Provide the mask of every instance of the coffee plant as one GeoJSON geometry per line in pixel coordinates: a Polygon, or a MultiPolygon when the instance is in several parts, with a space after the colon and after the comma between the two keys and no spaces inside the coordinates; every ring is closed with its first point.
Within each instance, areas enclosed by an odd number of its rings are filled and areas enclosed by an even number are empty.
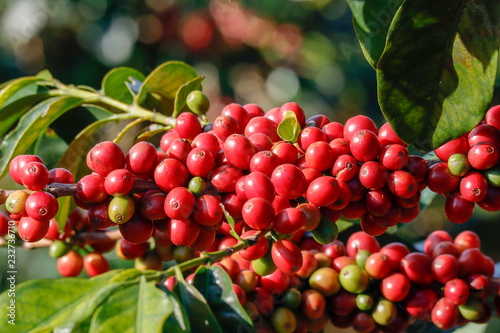
{"type": "MultiPolygon", "coordinates": [[[[500,106],[490,106],[498,59],[500,5],[485,0],[437,1],[425,0],[348,1],[354,15],[354,25],[367,60],[377,71],[379,103],[388,122],[379,127],[368,117],[358,114],[343,124],[318,114],[307,119],[300,105],[291,101],[266,112],[256,104],[229,104],[213,119],[207,118],[210,101],[202,91],[203,78],[188,64],[178,61],[165,62],[147,76],[129,67],[114,68],[105,76],[100,89],[63,84],[46,71],[0,85],[0,175],[8,175],[23,188],[16,190],[0,190],[0,203],[5,204],[6,213],[0,213],[0,243],[10,251],[19,245],[29,249],[47,247],[63,279],[33,280],[17,285],[14,299],[9,290],[0,295],[0,307],[19,320],[0,322],[1,332],[320,332],[329,325],[361,332],[403,332],[420,327],[445,330],[470,323],[487,323],[500,305],[498,281],[493,278],[495,262],[480,250],[481,240],[473,231],[464,231],[453,238],[446,231],[435,231],[426,238],[423,253],[399,241],[383,244],[375,237],[414,220],[426,205],[420,198],[440,194],[446,198],[443,210],[448,220],[461,225],[471,218],[476,205],[489,212],[500,212],[500,106]],[[59,155],[51,152],[51,123],[68,112],[84,112],[95,120],[79,132],[59,155]],[[121,259],[134,261],[134,269],[111,269],[105,253],[112,251],[121,259]],[[339,233],[357,223],[363,229],[350,235],[345,244],[337,239],[339,233]],[[382,26],[373,13],[382,13],[391,19],[382,26]],[[125,137],[133,139],[133,144],[125,147],[125,137]],[[77,278],[84,270],[90,279],[77,278]]],[[[8,265],[16,263],[9,255],[8,265]]]]}

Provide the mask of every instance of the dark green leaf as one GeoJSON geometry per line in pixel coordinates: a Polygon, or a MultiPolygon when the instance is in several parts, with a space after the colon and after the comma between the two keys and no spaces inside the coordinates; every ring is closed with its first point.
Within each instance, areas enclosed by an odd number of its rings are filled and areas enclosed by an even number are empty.
{"type": "Polygon", "coordinates": [[[377,63],[381,56],[385,47],[388,31],[394,16],[404,0],[347,0],[353,14],[354,27],[364,54],[369,63],[375,68],[377,63]]]}
{"type": "Polygon", "coordinates": [[[190,92],[197,90],[201,90],[201,85],[205,77],[198,77],[193,79],[179,87],[176,93],[174,104],[174,108],[173,115],[175,117],[179,114],[185,109],[186,103],[186,99],[190,92]]]}
{"type": "Polygon", "coordinates": [[[0,146],[0,177],[4,175],[8,171],[8,166],[13,157],[24,153],[46,129],[51,123],[64,113],[81,104],[84,100],[74,97],[55,97],[44,101],[32,108],[29,112],[22,116],[16,128],[9,133],[4,139],[0,146]]]}
{"type": "Polygon", "coordinates": [[[385,116],[397,134],[405,141],[424,151],[429,151],[469,131],[482,119],[491,100],[496,71],[498,55],[498,40],[495,36],[487,9],[482,0],[446,0],[442,1],[424,0],[408,0],[399,9],[390,28],[386,47],[377,67],[378,92],[380,105],[385,116]]]}
{"type": "Polygon", "coordinates": [[[47,167],[47,168],[51,169],[55,167],[60,159],[63,155],[68,147],[68,144],[60,137],[49,127],[38,139],[35,144],[34,151],[35,154],[41,157],[47,167]]]}
{"type": "Polygon", "coordinates": [[[192,333],[193,332],[204,332],[223,333],[207,302],[199,291],[193,286],[189,284],[183,279],[177,278],[177,283],[173,289],[174,293],[178,296],[180,301],[188,316],[192,333]]]}
{"type": "Polygon", "coordinates": [[[208,267],[210,268],[201,267],[197,272],[192,283],[206,299],[223,332],[234,332],[235,330],[243,332],[252,332],[254,329],[252,322],[248,315],[239,302],[238,298],[233,288],[231,279],[227,273],[221,267],[215,266],[208,267]]]}
{"type": "Polygon", "coordinates": [[[162,332],[163,324],[167,317],[173,314],[173,305],[167,295],[155,286],[156,282],[155,281],[147,282],[144,276],[142,276],[139,288],[139,298],[137,303],[136,328],[136,332],[162,332]]]}
{"type": "Polygon", "coordinates": [[[65,278],[50,280],[33,280],[17,285],[14,298],[8,295],[8,290],[0,295],[0,305],[4,310],[10,305],[11,299],[15,299],[16,309],[16,325],[12,326],[5,320],[0,321],[0,332],[17,332],[22,333],[35,332],[51,332],[54,327],[72,325],[84,321],[91,316],[94,310],[110,295],[123,285],[119,283],[106,283],[102,281],[94,281],[86,279],[69,279],[65,278]]]}
{"type": "Polygon", "coordinates": [[[297,142],[301,129],[298,121],[294,112],[290,111],[287,111],[284,118],[278,126],[277,131],[278,134],[283,140],[288,141],[293,143],[297,142]]]}
{"type": "Polygon", "coordinates": [[[134,97],[125,82],[130,82],[129,78],[131,77],[135,79],[140,81],[144,81],[145,77],[142,73],[132,68],[126,67],[118,67],[108,72],[103,79],[102,84],[102,89],[104,94],[122,102],[129,104],[133,102],[134,97]]]}
{"type": "Polygon", "coordinates": [[[186,310],[182,305],[176,295],[169,290],[162,284],[160,284],[160,289],[165,292],[165,293],[171,302],[173,307],[173,315],[169,316],[166,320],[163,327],[163,333],[174,333],[191,332],[189,320],[186,310]]]}

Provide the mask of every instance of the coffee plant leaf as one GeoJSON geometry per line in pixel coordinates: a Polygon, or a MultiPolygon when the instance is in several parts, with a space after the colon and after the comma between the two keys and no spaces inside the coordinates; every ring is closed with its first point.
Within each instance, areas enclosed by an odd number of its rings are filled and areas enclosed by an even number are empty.
{"type": "Polygon", "coordinates": [[[131,78],[140,81],[144,81],[145,75],[135,69],[128,67],[118,67],[108,72],[104,77],[102,81],[102,91],[104,94],[124,103],[130,104],[133,102],[134,96],[126,83],[131,82],[131,78]]]}
{"type": "Polygon", "coordinates": [[[44,163],[49,170],[56,167],[57,163],[67,150],[68,146],[65,140],[60,137],[53,129],[49,128],[44,131],[35,143],[34,150],[34,154],[38,155],[44,162],[44,163]]]}
{"type": "Polygon", "coordinates": [[[173,116],[175,117],[183,111],[187,111],[186,104],[186,99],[190,92],[197,90],[201,90],[201,85],[204,80],[204,77],[197,77],[180,86],[177,91],[175,96],[173,116]]]}
{"type": "Polygon", "coordinates": [[[377,66],[378,96],[382,112],[396,133],[404,141],[425,152],[430,151],[449,141],[457,138],[470,130],[481,121],[491,101],[497,66],[499,41],[496,37],[491,16],[483,0],[440,1],[424,0],[411,0],[405,2],[398,11],[390,27],[385,50],[377,66]]]}
{"type": "Polygon", "coordinates": [[[277,130],[277,134],[284,140],[293,143],[297,142],[301,129],[300,125],[294,112],[290,111],[286,111],[285,116],[278,126],[277,130]]]}

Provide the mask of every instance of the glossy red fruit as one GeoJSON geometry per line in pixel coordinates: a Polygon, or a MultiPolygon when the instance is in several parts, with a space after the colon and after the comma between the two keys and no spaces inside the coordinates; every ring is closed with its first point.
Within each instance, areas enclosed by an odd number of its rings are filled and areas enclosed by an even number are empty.
{"type": "Polygon", "coordinates": [[[277,133],[277,128],[278,124],[273,121],[272,120],[262,116],[257,116],[250,120],[245,128],[244,133],[246,137],[250,137],[253,134],[257,133],[261,133],[265,134],[274,142],[278,141],[279,137],[277,133]]]}
{"type": "Polygon", "coordinates": [[[57,267],[60,274],[65,277],[74,277],[78,276],[81,272],[83,268],[83,258],[78,253],[74,251],[70,251],[65,255],[57,259],[57,267]]]}
{"type": "Polygon", "coordinates": [[[335,139],[339,138],[343,138],[343,135],[344,127],[341,123],[335,122],[328,122],[330,123],[326,124],[322,127],[321,127],[327,138],[327,141],[330,142],[335,139]]]}
{"type": "MultiPolygon", "coordinates": [[[[49,229],[47,233],[44,237],[45,238],[51,240],[58,240],[61,236],[58,229],[58,225],[55,219],[51,219],[49,222],[49,229]]],[[[3,215],[5,214],[0,214],[0,236],[4,237],[2,235],[3,220],[3,215]]]]}
{"type": "Polygon", "coordinates": [[[246,201],[241,199],[238,195],[234,193],[232,193],[225,195],[222,199],[222,203],[224,207],[231,217],[237,221],[241,221],[243,205],[244,205],[246,201]]]}
{"type": "Polygon", "coordinates": [[[456,257],[452,255],[448,254],[443,254],[438,256],[433,260],[431,268],[434,278],[439,282],[444,284],[444,283],[457,277],[460,271],[460,266],[458,261],[456,257]]]}
{"type": "Polygon", "coordinates": [[[387,171],[385,167],[379,163],[372,161],[368,161],[361,166],[359,170],[359,179],[362,185],[368,189],[373,190],[377,190],[383,188],[386,184],[389,176],[387,171]]]}
{"type": "Polygon", "coordinates": [[[16,177],[12,176],[14,180],[19,179],[18,183],[22,185],[22,178],[24,174],[24,169],[26,165],[27,164],[31,162],[38,162],[42,164],[44,164],[42,160],[39,156],[35,155],[18,155],[19,159],[15,158],[11,163],[11,165],[9,165],[9,170],[11,174],[12,175],[15,171],[16,177]]]}
{"type": "Polygon", "coordinates": [[[459,305],[465,304],[469,297],[470,291],[469,287],[464,280],[457,278],[450,280],[445,284],[444,289],[444,296],[454,304],[459,305]]]}
{"type": "Polygon", "coordinates": [[[239,169],[235,167],[228,165],[224,165],[216,168],[213,172],[211,178],[211,183],[215,189],[222,193],[229,193],[234,192],[239,190],[236,187],[237,182],[243,177],[243,172],[239,169]]]}
{"type": "Polygon", "coordinates": [[[298,122],[302,129],[305,126],[306,122],[305,114],[303,110],[297,103],[293,102],[289,102],[282,105],[277,113],[278,122],[281,122],[285,117],[287,111],[290,111],[294,113],[298,122]]]}
{"type": "Polygon", "coordinates": [[[459,253],[461,253],[467,249],[474,248],[480,248],[481,242],[479,237],[476,233],[472,231],[467,230],[462,232],[456,236],[453,242],[455,246],[459,253]]]}
{"type": "Polygon", "coordinates": [[[458,186],[460,181],[460,177],[452,174],[448,167],[447,163],[438,163],[431,166],[428,171],[426,182],[430,190],[439,194],[445,194],[453,191],[458,186]]]}
{"type": "Polygon", "coordinates": [[[137,175],[148,174],[152,173],[156,165],[156,157],[157,151],[154,145],[146,141],[139,142],[131,147],[126,157],[126,161],[127,169],[132,173],[137,175]]]}
{"type": "MultiPolygon", "coordinates": [[[[258,259],[263,257],[267,253],[268,249],[268,242],[266,238],[262,236],[257,242],[257,243],[239,252],[242,258],[250,261],[258,259]]],[[[252,230],[247,231],[241,235],[241,238],[245,239],[255,234],[258,231],[252,230]]]]}
{"type": "Polygon", "coordinates": [[[380,143],[375,133],[368,130],[361,130],[356,132],[355,132],[350,142],[350,148],[352,156],[361,162],[365,162],[375,160],[379,154],[381,148],[380,143]]]}
{"type": "Polygon", "coordinates": [[[490,279],[485,275],[476,273],[469,275],[465,278],[465,281],[468,285],[470,289],[470,293],[475,297],[482,299],[484,299],[488,297],[490,293],[491,285],[490,279]]]}
{"type": "Polygon", "coordinates": [[[9,173],[12,179],[17,183],[21,185],[22,185],[22,182],[18,175],[18,166],[19,160],[25,155],[19,155],[15,157],[14,157],[10,163],[9,166],[9,173]]]}
{"type": "Polygon", "coordinates": [[[125,156],[120,147],[116,143],[109,141],[105,141],[98,144],[92,148],[89,152],[87,156],[87,164],[90,169],[95,172],[104,177],[112,171],[116,169],[122,169],[125,165],[125,156]]]}
{"type": "Polygon", "coordinates": [[[84,202],[89,203],[98,203],[104,201],[108,195],[106,191],[104,186],[105,178],[99,175],[95,174],[91,174],[83,177],[77,184],[76,189],[76,196],[84,202]]]}
{"type": "Polygon", "coordinates": [[[152,235],[154,230],[152,221],[144,219],[143,217],[138,214],[134,214],[130,220],[125,223],[119,225],[119,229],[122,236],[125,240],[131,243],[137,244],[147,242],[152,235]]]}
{"type": "Polygon", "coordinates": [[[431,256],[435,246],[439,243],[443,241],[453,241],[452,237],[445,231],[443,230],[437,230],[428,235],[424,243],[424,251],[427,255],[431,256]]]}
{"type": "Polygon", "coordinates": [[[227,105],[222,109],[221,114],[222,115],[226,116],[230,116],[236,120],[239,126],[242,130],[246,127],[251,117],[246,109],[242,106],[236,103],[232,103],[227,105]]]}
{"type": "Polygon", "coordinates": [[[438,293],[433,288],[429,287],[418,287],[412,292],[410,292],[405,301],[405,308],[409,315],[413,316],[417,319],[430,320],[432,310],[439,297],[438,293]]]}
{"type": "Polygon", "coordinates": [[[441,330],[451,329],[458,323],[459,315],[458,307],[451,302],[446,298],[440,298],[436,303],[433,308],[431,315],[432,322],[441,330]]]}
{"type": "Polygon", "coordinates": [[[123,196],[129,193],[132,189],[135,184],[135,180],[134,177],[130,171],[123,169],[117,169],[110,172],[105,178],[104,186],[107,193],[112,196],[123,196]]]}
{"type": "Polygon", "coordinates": [[[360,226],[363,231],[368,234],[372,236],[379,236],[386,232],[388,228],[388,227],[378,223],[374,222],[371,215],[370,214],[366,214],[360,218],[360,226]]]}
{"type": "Polygon", "coordinates": [[[485,258],[483,253],[477,248],[472,248],[465,250],[461,253],[459,257],[459,261],[461,268],[461,276],[465,276],[467,275],[481,272],[485,262],[485,258]]]}
{"type": "Polygon", "coordinates": [[[303,261],[302,255],[300,249],[292,241],[286,240],[279,240],[273,244],[271,254],[272,252],[272,257],[275,264],[279,269],[286,273],[293,273],[298,271],[302,267],[303,261]]]}
{"type": "Polygon", "coordinates": [[[221,150],[219,141],[216,136],[210,133],[200,133],[199,135],[195,137],[191,144],[192,148],[202,148],[206,149],[211,152],[212,156],[215,158],[219,152],[221,150]]]}
{"type": "Polygon", "coordinates": [[[83,259],[84,268],[89,277],[93,277],[104,273],[110,270],[110,266],[107,260],[102,254],[95,252],[91,253],[87,253],[83,259]]]}
{"type": "Polygon", "coordinates": [[[109,217],[108,209],[109,211],[109,204],[111,200],[110,197],[101,203],[96,204],[92,205],[88,212],[88,221],[90,225],[94,228],[99,230],[103,230],[108,228],[114,224],[109,217]]]}
{"type": "Polygon", "coordinates": [[[262,133],[255,133],[250,136],[249,139],[251,141],[255,148],[257,152],[265,151],[269,151],[271,150],[273,145],[273,141],[266,135],[262,133]]]}
{"type": "Polygon", "coordinates": [[[265,113],[263,109],[259,106],[256,104],[250,103],[243,106],[248,113],[251,119],[252,118],[260,116],[264,116],[265,113]]]}
{"type": "Polygon", "coordinates": [[[351,200],[351,190],[347,183],[337,179],[338,185],[338,196],[334,203],[329,206],[328,207],[335,210],[340,210],[344,208],[348,205],[351,200]]]}
{"type": "Polygon", "coordinates": [[[382,146],[385,146],[391,144],[398,144],[407,147],[407,144],[402,141],[395,133],[389,123],[386,122],[385,124],[381,126],[378,133],[378,137],[380,142],[382,146]]]}
{"type": "Polygon", "coordinates": [[[192,214],[195,204],[195,197],[191,191],[184,187],[178,187],[171,190],[168,194],[165,201],[164,206],[165,212],[169,218],[174,219],[183,219],[187,218],[192,214]]]}
{"type": "Polygon", "coordinates": [[[497,147],[493,143],[481,142],[473,146],[470,150],[468,154],[468,160],[471,166],[476,169],[481,170],[485,170],[491,168],[496,165],[499,159],[500,154],[497,147]]]}
{"type": "Polygon", "coordinates": [[[409,156],[408,151],[405,146],[398,144],[390,144],[392,145],[383,146],[380,152],[378,160],[380,164],[381,164],[388,170],[393,171],[400,170],[408,164],[409,156]]]}
{"type": "Polygon", "coordinates": [[[344,155],[351,155],[350,146],[350,142],[347,140],[342,138],[338,138],[329,142],[329,144],[332,148],[333,150],[334,160],[336,160],[339,156],[344,155]]]}
{"type": "Polygon", "coordinates": [[[205,251],[211,247],[214,243],[215,241],[216,231],[214,230],[208,230],[207,228],[201,227],[200,226],[198,235],[195,241],[195,242],[190,245],[190,248],[196,251],[205,251]]]}
{"type": "Polygon", "coordinates": [[[324,246],[323,251],[326,255],[332,259],[334,259],[341,256],[345,256],[346,254],[346,250],[345,246],[341,241],[337,240],[336,240],[330,244],[324,246]]]}
{"type": "Polygon", "coordinates": [[[52,194],[45,192],[40,191],[32,194],[26,199],[25,205],[26,213],[32,218],[39,221],[43,222],[47,222],[56,216],[59,206],[56,198],[52,194]]]}
{"type": "Polygon", "coordinates": [[[380,247],[379,243],[375,237],[369,235],[361,231],[359,231],[352,234],[347,241],[346,248],[348,256],[354,259],[359,249],[360,250],[366,250],[371,253],[379,252],[380,247]]]}
{"type": "Polygon", "coordinates": [[[391,199],[392,195],[388,190],[384,189],[369,191],[366,196],[366,207],[369,213],[374,216],[382,216],[388,213],[391,206],[391,199]]]}
{"type": "Polygon", "coordinates": [[[357,161],[352,156],[348,155],[340,155],[337,159],[332,168],[331,174],[338,179],[346,182],[350,180],[358,174],[358,168],[357,161]]]}
{"type": "Polygon", "coordinates": [[[38,162],[28,162],[24,167],[21,173],[17,173],[21,179],[24,186],[28,189],[33,191],[37,191],[41,190],[46,187],[49,181],[49,173],[47,168],[42,163],[38,162]]]}
{"type": "Polygon", "coordinates": [[[461,179],[460,184],[460,192],[465,199],[472,202],[478,202],[484,199],[487,193],[488,189],[488,184],[485,178],[481,173],[477,172],[471,172],[466,175],[461,179]]]}
{"type": "Polygon", "coordinates": [[[367,259],[365,263],[365,270],[372,278],[380,280],[386,277],[390,274],[393,269],[394,265],[390,257],[383,253],[375,252],[370,255],[367,259]]]}
{"type": "Polygon", "coordinates": [[[400,170],[392,172],[389,176],[388,183],[388,187],[391,192],[396,196],[403,198],[409,198],[413,196],[418,190],[418,185],[414,177],[409,173],[405,171],[400,170]]]}
{"type": "Polygon", "coordinates": [[[404,275],[400,273],[393,273],[386,277],[381,281],[380,288],[382,295],[388,300],[393,302],[397,302],[401,301],[406,298],[410,290],[410,280],[404,275]]]}
{"type": "MultiPolygon", "coordinates": [[[[323,129],[325,125],[326,125],[332,122],[331,121],[328,117],[324,115],[319,114],[308,118],[307,120],[306,118],[306,126],[314,126],[323,129]]],[[[343,129],[341,133],[343,136],[343,129]]],[[[344,126],[338,123],[340,125],[343,127],[344,126]]]]}
{"type": "Polygon", "coordinates": [[[160,220],[167,218],[164,208],[166,198],[166,194],[159,190],[150,190],[143,195],[136,206],[142,216],[147,219],[155,221],[160,220]]]}
{"type": "Polygon", "coordinates": [[[225,141],[230,135],[235,134],[241,134],[241,128],[238,123],[236,119],[228,115],[221,115],[214,120],[213,125],[213,129],[215,134],[220,140],[225,141]]]}
{"type": "MultiPolygon", "coordinates": [[[[318,262],[314,255],[310,251],[306,250],[301,250],[303,261],[302,267],[295,273],[299,278],[305,279],[308,278],[317,270],[318,266],[318,262]]],[[[303,248],[302,245],[301,248],[303,248]]]]}
{"type": "Polygon", "coordinates": [[[74,177],[70,171],[64,168],[56,168],[49,170],[49,179],[48,184],[56,183],[73,184],[74,182],[74,177]]]}
{"type": "Polygon", "coordinates": [[[319,292],[313,289],[308,289],[302,293],[301,311],[307,318],[312,319],[316,319],[320,318],[323,314],[326,306],[326,302],[324,296],[319,292]]]}
{"type": "Polygon", "coordinates": [[[323,172],[330,169],[333,165],[335,156],[333,153],[333,148],[326,142],[321,141],[312,143],[307,149],[305,155],[305,160],[309,168],[312,168],[320,172],[323,172]]]}
{"type": "Polygon", "coordinates": [[[180,138],[179,134],[174,130],[176,129],[172,129],[163,135],[160,142],[160,147],[162,151],[166,153],[168,150],[170,146],[173,141],[180,138]]]}
{"type": "Polygon", "coordinates": [[[223,212],[220,205],[220,201],[217,197],[210,195],[206,194],[201,196],[196,199],[192,216],[197,223],[203,226],[210,227],[215,225],[220,222],[223,216],[223,212]]]}
{"type": "Polygon", "coordinates": [[[486,124],[480,124],[471,131],[468,136],[468,141],[469,147],[473,147],[476,143],[485,142],[490,143],[498,147],[500,142],[500,130],[499,130],[493,126],[486,124]]]}
{"type": "Polygon", "coordinates": [[[189,172],[192,176],[206,178],[212,171],[215,165],[214,157],[212,156],[211,152],[204,148],[194,148],[188,153],[186,161],[186,166],[189,172]]]}
{"type": "Polygon", "coordinates": [[[298,156],[298,151],[296,146],[288,142],[283,141],[276,143],[271,149],[274,154],[278,157],[281,162],[281,164],[292,164],[296,163],[298,156]]]}
{"type": "Polygon", "coordinates": [[[264,174],[260,172],[252,172],[245,177],[245,181],[244,186],[245,197],[248,199],[259,197],[267,200],[271,203],[274,199],[275,195],[275,191],[274,186],[270,178],[264,174]]]}
{"type": "Polygon", "coordinates": [[[450,156],[457,153],[466,154],[469,148],[467,138],[463,136],[456,139],[448,142],[438,148],[434,151],[438,158],[445,162],[447,162],[450,156]]]}
{"type": "Polygon", "coordinates": [[[170,146],[167,152],[168,157],[171,158],[178,160],[180,162],[185,165],[187,157],[192,148],[191,144],[190,144],[189,140],[182,138],[173,141],[170,146]]]}
{"type": "Polygon", "coordinates": [[[401,271],[414,283],[417,285],[427,285],[431,284],[435,280],[431,272],[432,259],[428,255],[421,253],[415,252],[409,254],[402,259],[400,266],[401,271]]]}
{"type": "Polygon", "coordinates": [[[382,247],[379,251],[379,253],[387,255],[390,259],[391,265],[393,271],[399,269],[399,265],[401,260],[408,254],[410,253],[410,251],[407,246],[402,243],[398,242],[392,242],[382,247]]]}
{"type": "Polygon", "coordinates": [[[458,258],[459,254],[458,250],[457,250],[452,242],[447,241],[443,241],[436,245],[433,251],[431,256],[432,258],[436,258],[438,256],[445,254],[449,254],[457,258],[458,258]]]}
{"type": "Polygon", "coordinates": [[[339,195],[339,185],[338,181],[334,178],[329,176],[323,176],[316,179],[311,182],[307,189],[306,195],[306,199],[312,204],[318,207],[324,207],[332,205],[337,199],[339,195]]]}
{"type": "Polygon", "coordinates": [[[344,126],[344,138],[349,141],[351,141],[351,139],[354,135],[354,133],[360,130],[368,130],[376,134],[378,134],[377,128],[374,122],[369,117],[362,115],[358,115],[347,120],[344,126]]]}
{"type": "Polygon", "coordinates": [[[274,208],[270,202],[262,198],[252,198],[247,201],[243,206],[242,215],[243,219],[247,225],[254,229],[259,230],[263,230],[267,228],[274,222],[275,218],[275,213],[274,208]]]}
{"type": "Polygon", "coordinates": [[[265,276],[261,276],[259,280],[260,282],[260,286],[266,290],[272,295],[282,294],[286,290],[288,289],[289,282],[289,278],[288,274],[281,271],[281,270],[277,269],[271,274],[265,276]]]}
{"type": "Polygon", "coordinates": [[[297,208],[287,208],[277,213],[272,226],[278,232],[284,234],[290,234],[294,233],[298,231],[305,226],[307,221],[307,217],[305,213],[301,210],[297,208]]]}
{"type": "Polygon", "coordinates": [[[302,130],[299,135],[298,140],[299,147],[304,151],[306,151],[310,145],[316,142],[323,141],[323,142],[327,142],[327,138],[325,133],[320,129],[315,127],[307,127],[303,129],[302,130]]]}
{"type": "Polygon", "coordinates": [[[252,158],[250,164],[250,172],[260,172],[264,174],[269,177],[271,177],[273,170],[281,164],[278,156],[271,151],[265,150],[256,153],[252,158]]]}
{"type": "Polygon", "coordinates": [[[187,139],[191,141],[199,134],[203,131],[199,120],[197,116],[189,112],[183,112],[177,117],[176,122],[175,129],[181,138],[187,139]]]}
{"type": "Polygon", "coordinates": [[[176,160],[171,158],[166,159],[162,160],[155,170],[154,174],[154,178],[155,182],[164,192],[168,192],[177,187],[183,187],[187,186],[189,179],[189,174],[185,166],[180,162],[176,160]]]}
{"type": "Polygon", "coordinates": [[[174,219],[169,221],[168,226],[168,232],[171,238],[173,244],[177,246],[189,246],[193,244],[196,240],[198,236],[200,230],[200,226],[190,218],[185,219],[174,219]]]}
{"type": "Polygon", "coordinates": [[[477,203],[481,208],[487,211],[491,212],[495,212],[500,211],[500,188],[491,186],[489,186],[487,194],[485,198],[481,201],[477,203]]]}
{"type": "Polygon", "coordinates": [[[408,161],[407,165],[405,166],[404,170],[407,171],[413,175],[417,181],[420,181],[425,180],[428,172],[428,165],[426,160],[419,156],[414,155],[410,155],[408,161]]]}
{"type": "Polygon", "coordinates": [[[251,159],[256,152],[255,148],[251,142],[248,138],[242,135],[238,134],[233,134],[226,139],[224,143],[224,152],[227,159],[232,165],[242,170],[246,170],[250,168],[250,163],[251,159]]]}
{"type": "Polygon", "coordinates": [[[284,164],[277,167],[272,173],[271,180],[275,188],[276,193],[281,196],[288,199],[295,199],[303,194],[307,188],[307,182],[305,177],[303,173],[299,168],[294,165],[290,164],[284,164]]]}
{"type": "Polygon", "coordinates": [[[49,229],[49,221],[38,221],[28,216],[26,216],[21,218],[18,224],[18,232],[19,236],[23,241],[28,242],[36,242],[42,239],[47,233],[49,229]]]}
{"type": "Polygon", "coordinates": [[[124,260],[130,260],[141,257],[146,253],[147,249],[149,249],[149,243],[147,242],[136,244],[130,243],[125,240],[119,239],[116,245],[116,252],[119,257],[124,260]]]}
{"type": "Polygon", "coordinates": [[[454,192],[449,194],[446,198],[444,210],[446,218],[452,222],[459,224],[463,223],[469,220],[472,216],[474,209],[475,204],[465,198],[458,190],[454,192]]]}
{"type": "Polygon", "coordinates": [[[500,129],[500,106],[497,105],[490,108],[487,112],[485,116],[486,125],[487,124],[493,126],[498,129],[500,129]]]}

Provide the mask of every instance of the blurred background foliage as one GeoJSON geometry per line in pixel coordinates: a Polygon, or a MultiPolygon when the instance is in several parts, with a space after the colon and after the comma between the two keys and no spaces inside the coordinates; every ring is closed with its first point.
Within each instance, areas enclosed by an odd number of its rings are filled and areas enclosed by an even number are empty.
{"type": "MultiPolygon", "coordinates": [[[[322,114],[342,123],[354,115],[365,114],[373,118],[379,126],[385,123],[378,104],[375,72],[365,60],[353,29],[351,13],[345,0],[274,0],[270,1],[244,0],[236,1],[220,0],[0,0],[0,82],[36,73],[45,68],[64,83],[83,84],[98,88],[105,73],[115,66],[129,66],[148,74],[160,63],[170,60],[182,60],[194,66],[200,74],[207,76],[202,87],[213,103],[208,115],[213,119],[225,105],[234,101],[241,104],[255,103],[267,110],[289,101],[296,101],[303,107],[307,115],[322,114]]],[[[500,262],[498,214],[483,212],[478,206],[472,220],[459,227],[447,221],[443,214],[444,198],[439,197],[414,222],[398,229],[395,234],[411,244],[420,241],[435,229],[445,229],[454,236],[464,229],[473,229],[481,235],[483,251],[500,262]]],[[[56,276],[56,260],[47,257],[46,249],[27,252],[18,249],[19,280],[56,276]]],[[[68,123],[57,127],[58,134],[64,138],[64,131],[74,131],[82,128],[86,120],[74,127],[75,113],[65,118],[68,123]]],[[[500,104],[500,81],[497,80],[493,104],[500,104]]],[[[113,260],[112,266],[132,264],[113,260]]],[[[12,183],[2,179],[2,187],[12,183]]],[[[340,239],[347,239],[346,232],[340,239]]]]}

